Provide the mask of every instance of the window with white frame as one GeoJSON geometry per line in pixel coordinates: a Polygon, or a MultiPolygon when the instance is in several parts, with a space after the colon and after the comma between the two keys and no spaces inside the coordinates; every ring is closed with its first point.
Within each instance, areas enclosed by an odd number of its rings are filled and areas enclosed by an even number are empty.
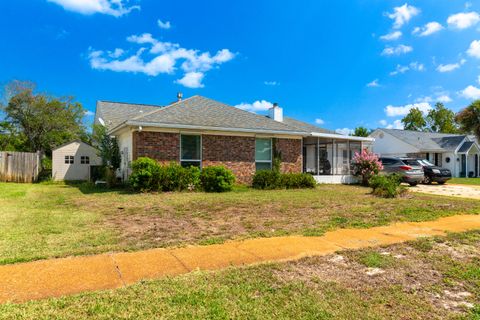
{"type": "Polygon", "coordinates": [[[201,135],[189,135],[181,134],[180,156],[180,160],[183,167],[188,167],[192,166],[201,167],[201,135]]]}
{"type": "Polygon", "coordinates": [[[65,156],[65,164],[74,164],[74,156],[70,156],[69,155],[65,156]]]}
{"type": "Polygon", "coordinates": [[[81,164],[90,164],[90,161],[89,156],[81,156],[81,164]]]}
{"type": "Polygon", "coordinates": [[[268,138],[257,138],[255,142],[255,160],[256,170],[272,170],[272,139],[268,138]]]}

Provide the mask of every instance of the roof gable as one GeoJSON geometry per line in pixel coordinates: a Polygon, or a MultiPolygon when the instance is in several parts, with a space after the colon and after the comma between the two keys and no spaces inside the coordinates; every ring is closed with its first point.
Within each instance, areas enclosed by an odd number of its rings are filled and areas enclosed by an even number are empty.
{"type": "Polygon", "coordinates": [[[281,122],[274,121],[273,119],[243,110],[200,96],[193,96],[193,97],[177,102],[165,107],[158,109],[133,118],[128,122],[135,123],[141,123],[145,125],[149,124],[182,125],[201,127],[224,128],[240,129],[253,131],[259,130],[282,131],[288,133],[298,133],[303,131],[281,122]]]}

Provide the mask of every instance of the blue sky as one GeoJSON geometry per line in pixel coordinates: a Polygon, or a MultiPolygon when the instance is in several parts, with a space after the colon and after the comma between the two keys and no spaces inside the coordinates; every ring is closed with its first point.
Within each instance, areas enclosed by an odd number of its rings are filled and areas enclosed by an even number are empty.
{"type": "MultiPolygon", "coordinates": [[[[300,0],[296,1],[260,0],[229,1],[79,0],[18,0],[0,2],[0,38],[2,42],[0,53],[0,85],[14,79],[35,81],[39,90],[58,95],[72,95],[90,111],[94,112],[96,99],[164,105],[174,101],[177,92],[182,91],[186,97],[198,94],[263,114],[271,102],[277,102],[285,109],[283,114],[345,133],[358,126],[377,127],[400,127],[399,119],[414,105],[426,112],[439,99],[456,112],[480,96],[480,1],[437,0],[401,1],[368,0],[330,1],[300,0]]],[[[91,122],[93,116],[89,113],[85,120],[91,122]]]]}

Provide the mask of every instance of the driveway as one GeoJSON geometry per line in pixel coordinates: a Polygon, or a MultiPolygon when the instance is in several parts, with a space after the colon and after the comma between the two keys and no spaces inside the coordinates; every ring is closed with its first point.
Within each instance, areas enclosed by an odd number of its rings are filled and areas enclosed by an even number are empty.
{"type": "Polygon", "coordinates": [[[480,199],[480,186],[458,185],[450,184],[442,185],[438,185],[434,184],[432,185],[419,185],[416,187],[409,188],[410,191],[438,195],[458,197],[465,198],[476,199],[480,199]]]}

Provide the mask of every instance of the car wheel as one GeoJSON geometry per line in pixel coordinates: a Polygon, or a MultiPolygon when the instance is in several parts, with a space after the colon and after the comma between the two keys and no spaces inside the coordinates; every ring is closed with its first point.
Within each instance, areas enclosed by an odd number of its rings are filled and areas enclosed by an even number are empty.
{"type": "Polygon", "coordinates": [[[428,185],[432,184],[432,179],[428,176],[427,175],[424,179],[424,184],[428,184],[428,185]]]}
{"type": "Polygon", "coordinates": [[[419,183],[414,182],[408,184],[412,187],[418,186],[416,185],[419,183]]]}

